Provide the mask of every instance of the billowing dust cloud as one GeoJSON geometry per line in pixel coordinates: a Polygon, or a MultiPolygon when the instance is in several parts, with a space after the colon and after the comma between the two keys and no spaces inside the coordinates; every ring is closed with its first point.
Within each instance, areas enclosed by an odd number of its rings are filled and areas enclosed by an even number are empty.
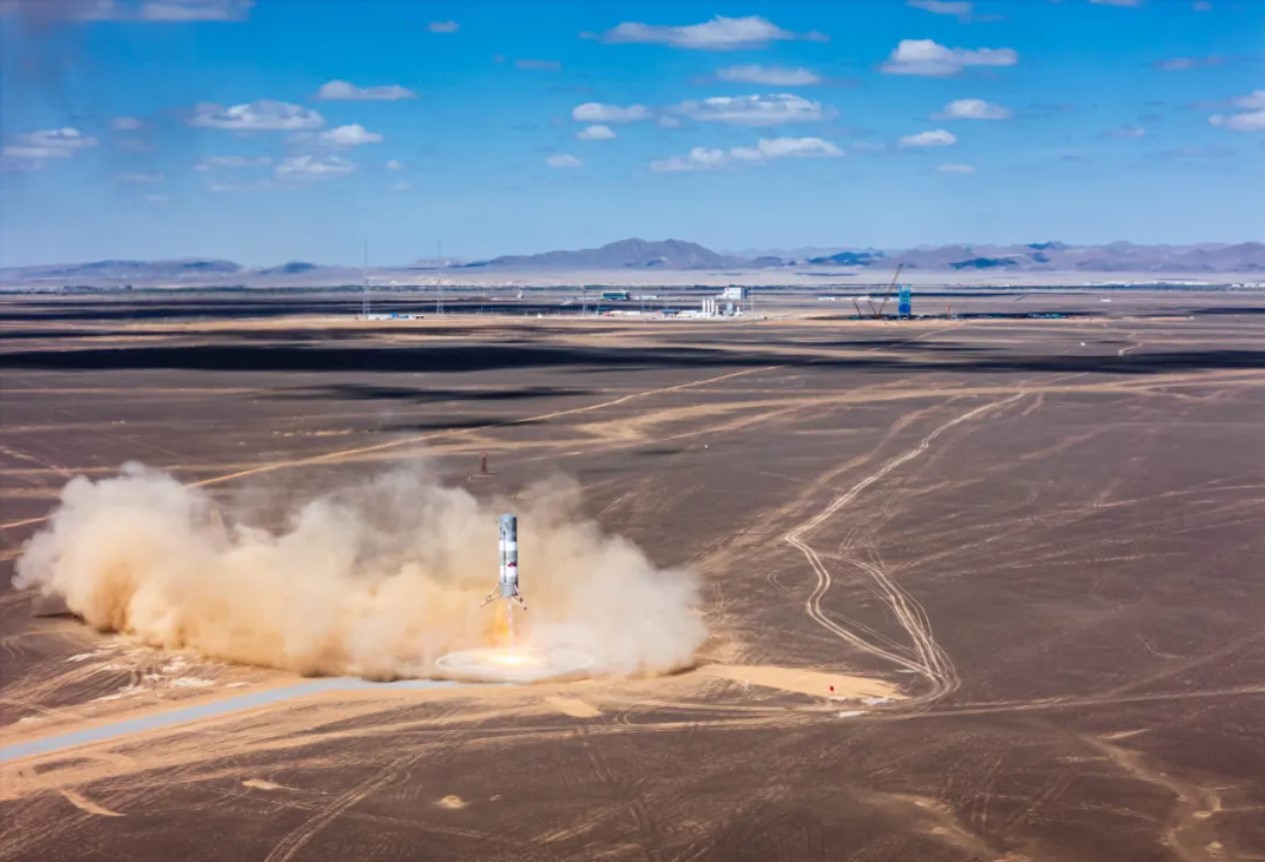
{"type": "Polygon", "coordinates": [[[116,477],[94,482],[79,476],[66,485],[48,527],[31,539],[17,565],[16,587],[38,586],[99,630],[128,633],[157,648],[191,648],[217,660],[287,669],[306,674],[348,674],[385,678],[435,675],[433,661],[451,650],[493,644],[504,608],[478,606],[497,582],[497,515],[511,511],[519,515],[521,586],[531,610],[515,613],[516,636],[536,646],[580,649],[593,656],[596,671],[611,673],[662,672],[686,664],[706,635],[697,605],[698,578],[687,570],[658,570],[632,542],[606,534],[580,514],[576,483],[557,478],[528,488],[512,502],[481,503],[463,489],[445,486],[424,470],[395,471],[293,506],[280,529],[251,526],[219,512],[208,493],[186,487],[166,473],[131,463],[116,477]]]}

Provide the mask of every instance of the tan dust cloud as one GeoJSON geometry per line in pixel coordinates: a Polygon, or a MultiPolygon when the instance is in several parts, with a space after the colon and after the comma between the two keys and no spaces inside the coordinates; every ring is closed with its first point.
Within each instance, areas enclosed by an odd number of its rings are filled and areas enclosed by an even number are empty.
{"type": "Polygon", "coordinates": [[[596,671],[611,673],[661,672],[687,664],[706,634],[696,609],[698,582],[692,571],[658,569],[628,540],[606,534],[579,513],[579,488],[570,480],[554,479],[528,488],[514,502],[481,503],[463,489],[446,487],[424,470],[401,470],[297,504],[279,529],[248,525],[218,511],[207,492],[186,487],[161,471],[129,463],[118,477],[95,481],[79,476],[66,485],[48,528],[31,539],[18,563],[15,587],[38,586],[98,630],[128,633],[157,648],[194,648],[209,658],[317,674],[351,674],[381,679],[435,675],[434,660],[450,650],[488,645],[496,627],[494,607],[477,607],[497,581],[498,514],[512,511],[519,516],[521,587],[531,610],[515,612],[517,637],[534,646],[580,649],[593,657],[596,671]]]}

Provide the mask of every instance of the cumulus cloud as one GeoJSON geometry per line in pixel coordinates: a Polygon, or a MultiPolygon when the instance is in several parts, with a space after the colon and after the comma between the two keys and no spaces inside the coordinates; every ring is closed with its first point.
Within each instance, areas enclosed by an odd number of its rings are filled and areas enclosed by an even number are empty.
{"type": "Polygon", "coordinates": [[[397,160],[392,159],[387,161],[385,164],[386,170],[397,171],[402,170],[405,166],[397,160]]]}
{"type": "Polygon", "coordinates": [[[1206,147],[1185,147],[1168,149],[1151,154],[1150,158],[1163,159],[1217,159],[1233,157],[1235,152],[1227,148],[1216,146],[1206,147]]]}
{"type": "Polygon", "coordinates": [[[660,115],[657,120],[657,124],[660,128],[669,129],[674,129],[680,127],[682,124],[678,118],[668,115],[660,115]]]}
{"type": "Polygon", "coordinates": [[[955,16],[964,21],[971,17],[973,4],[964,0],[907,0],[908,6],[930,12],[935,14],[955,16]]]}
{"type": "Polygon", "coordinates": [[[201,172],[205,172],[220,168],[233,169],[269,165],[273,160],[269,157],[264,156],[256,157],[228,156],[210,156],[201,160],[194,165],[193,170],[201,172]]]}
{"type": "Polygon", "coordinates": [[[1265,90],[1257,90],[1245,96],[1234,99],[1232,103],[1243,111],[1227,115],[1223,114],[1215,114],[1209,117],[1209,123],[1214,126],[1236,131],[1244,131],[1248,132],[1265,131],[1265,90]]]}
{"type": "Polygon", "coordinates": [[[39,22],[62,21],[76,22],[101,21],[171,22],[212,21],[241,21],[246,19],[256,0],[27,0],[20,2],[0,2],[0,15],[15,8],[18,14],[39,22]]]}
{"type": "Polygon", "coordinates": [[[803,67],[766,66],[758,64],[746,64],[723,68],[717,71],[716,78],[723,81],[760,84],[772,86],[807,86],[820,84],[822,80],[818,75],[803,67]]]}
{"type": "Polygon", "coordinates": [[[116,117],[111,120],[110,125],[111,129],[117,131],[134,131],[140,129],[143,124],[139,119],[132,117],[116,117]]]}
{"type": "Polygon", "coordinates": [[[519,59],[514,61],[515,67],[521,70],[556,71],[561,70],[561,63],[556,61],[537,59],[519,59]]]}
{"type": "Polygon", "coordinates": [[[573,155],[565,154],[558,154],[550,156],[546,159],[546,163],[549,167],[559,169],[578,168],[583,166],[582,161],[573,155]]]}
{"type": "Polygon", "coordinates": [[[196,106],[193,116],[187,121],[193,127],[243,131],[294,131],[318,128],[324,124],[324,118],[317,112],[298,105],[273,100],[261,99],[250,103],[237,105],[226,108],[216,103],[203,103],[196,106]]]}
{"type": "Polygon", "coordinates": [[[140,20],[177,22],[186,21],[244,21],[256,0],[145,0],[140,7],[140,20]]]}
{"type": "Polygon", "coordinates": [[[941,77],[954,76],[971,66],[997,67],[1014,65],[1018,60],[1017,52],[1009,48],[984,48],[976,50],[945,47],[930,39],[913,40],[908,39],[900,41],[881,69],[884,73],[941,77]]]}
{"type": "Polygon", "coordinates": [[[316,94],[317,98],[323,100],[386,101],[409,99],[416,98],[416,92],[397,84],[360,87],[343,80],[331,80],[320,87],[316,94]]]}
{"type": "Polygon", "coordinates": [[[650,162],[651,172],[664,173],[713,170],[736,166],[753,166],[785,158],[841,157],[845,153],[831,142],[815,137],[795,138],[783,137],[771,139],[760,139],[753,147],[737,147],[726,149],[695,147],[683,156],[674,156],[650,162]]]}
{"type": "Polygon", "coordinates": [[[347,174],[355,170],[355,166],[350,160],[337,156],[330,155],[324,156],[298,155],[285,158],[275,169],[274,173],[279,179],[300,180],[326,179],[347,174]]]}
{"type": "Polygon", "coordinates": [[[952,146],[958,142],[956,136],[945,130],[930,130],[920,133],[901,137],[898,142],[899,148],[926,148],[952,146]]]}
{"type": "Polygon", "coordinates": [[[498,513],[513,509],[519,515],[523,584],[532,611],[514,618],[516,645],[579,651],[591,657],[597,673],[664,673],[687,664],[706,636],[695,572],[658,569],[632,541],[607,533],[583,515],[579,487],[562,477],[532,485],[519,499],[482,502],[460,487],[447,487],[423,470],[398,471],[336,488],[277,510],[273,528],[229,509],[220,514],[209,493],[185,487],[168,474],[129,463],[118,477],[93,481],[80,476],[66,485],[49,525],[26,544],[16,567],[15,585],[56,597],[95,630],[119,632],[158,649],[190,649],[217,661],[277,668],[308,675],[357,675],[377,679],[436,676],[436,660],[452,650],[505,645],[505,621],[496,608],[479,608],[481,599],[495,583],[498,513]]]}
{"type": "Polygon", "coordinates": [[[598,123],[626,123],[650,119],[653,115],[648,108],[640,104],[636,104],[624,107],[593,102],[577,105],[572,112],[572,119],[579,122],[598,123]]]}
{"type": "Polygon", "coordinates": [[[41,130],[16,136],[11,143],[4,146],[0,152],[7,167],[14,167],[21,170],[37,170],[49,159],[64,159],[69,158],[84,150],[96,147],[99,143],[96,138],[86,135],[71,126],[55,129],[41,130]]]}
{"type": "Polygon", "coordinates": [[[582,130],[576,133],[576,138],[583,140],[608,140],[616,138],[615,132],[607,126],[599,124],[589,126],[582,130]]]}
{"type": "Polygon", "coordinates": [[[794,94],[779,94],[751,95],[732,97],[713,97],[699,101],[693,100],[683,102],[675,108],[675,112],[694,120],[705,122],[717,122],[735,125],[770,126],[793,122],[820,121],[832,115],[824,109],[821,103],[809,100],[794,94]]]}
{"type": "Polygon", "coordinates": [[[358,124],[352,124],[337,127],[320,133],[315,138],[321,143],[329,146],[340,147],[352,147],[374,143],[379,143],[383,142],[383,136],[377,133],[370,132],[358,124]]]}
{"type": "Polygon", "coordinates": [[[435,20],[428,23],[428,30],[432,33],[445,34],[459,32],[460,26],[456,21],[450,20],[435,20]]]}
{"type": "Polygon", "coordinates": [[[1004,120],[1011,117],[1011,112],[1000,105],[975,98],[968,98],[955,100],[947,103],[939,113],[932,115],[936,119],[1004,120]]]}
{"type": "Polygon", "coordinates": [[[772,41],[806,38],[816,40],[825,39],[820,34],[812,33],[801,36],[781,28],[761,16],[733,18],[717,15],[709,21],[699,24],[680,26],[663,26],[632,22],[622,23],[601,35],[603,41],[613,43],[640,43],[661,44],[679,48],[722,51],[763,47],[772,41]]]}
{"type": "Polygon", "coordinates": [[[1161,60],[1154,63],[1155,68],[1165,71],[1186,71],[1198,68],[1214,67],[1223,65],[1227,62],[1226,58],[1220,55],[1209,55],[1198,57],[1180,57],[1161,60]]]}
{"type": "Polygon", "coordinates": [[[1145,137],[1147,133],[1144,127],[1136,125],[1125,125],[1106,130],[1099,136],[1104,138],[1119,139],[1136,139],[1145,137]]]}
{"type": "Polygon", "coordinates": [[[937,172],[948,174],[972,174],[976,172],[976,168],[970,165],[958,163],[944,163],[937,167],[937,172]]]}

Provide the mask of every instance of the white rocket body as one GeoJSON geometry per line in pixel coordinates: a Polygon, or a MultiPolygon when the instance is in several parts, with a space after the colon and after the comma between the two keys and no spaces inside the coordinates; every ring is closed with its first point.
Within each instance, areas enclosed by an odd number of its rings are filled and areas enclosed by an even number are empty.
{"type": "Polygon", "coordinates": [[[518,585],[518,563],[517,518],[511,514],[505,514],[500,517],[499,548],[499,592],[501,597],[512,599],[520,596],[518,585]]]}
{"type": "Polygon", "coordinates": [[[525,610],[527,606],[519,591],[518,576],[517,517],[511,514],[501,515],[499,526],[499,564],[498,587],[488,594],[482,605],[486,605],[498,597],[518,604],[525,610]]]}

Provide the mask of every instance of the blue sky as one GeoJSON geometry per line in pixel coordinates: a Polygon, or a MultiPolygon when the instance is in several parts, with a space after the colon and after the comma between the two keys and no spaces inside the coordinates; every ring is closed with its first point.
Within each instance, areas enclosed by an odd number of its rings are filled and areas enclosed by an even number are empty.
{"type": "Polygon", "coordinates": [[[401,2],[373,0],[0,0],[0,266],[110,258],[222,257],[253,265],[294,260],[355,264],[367,236],[375,263],[401,263],[442,253],[467,258],[595,245],[630,236],[690,239],[718,249],[812,246],[902,246],[956,242],[1236,241],[1265,238],[1265,3],[1254,0],[909,0],[834,2],[401,2]]]}

